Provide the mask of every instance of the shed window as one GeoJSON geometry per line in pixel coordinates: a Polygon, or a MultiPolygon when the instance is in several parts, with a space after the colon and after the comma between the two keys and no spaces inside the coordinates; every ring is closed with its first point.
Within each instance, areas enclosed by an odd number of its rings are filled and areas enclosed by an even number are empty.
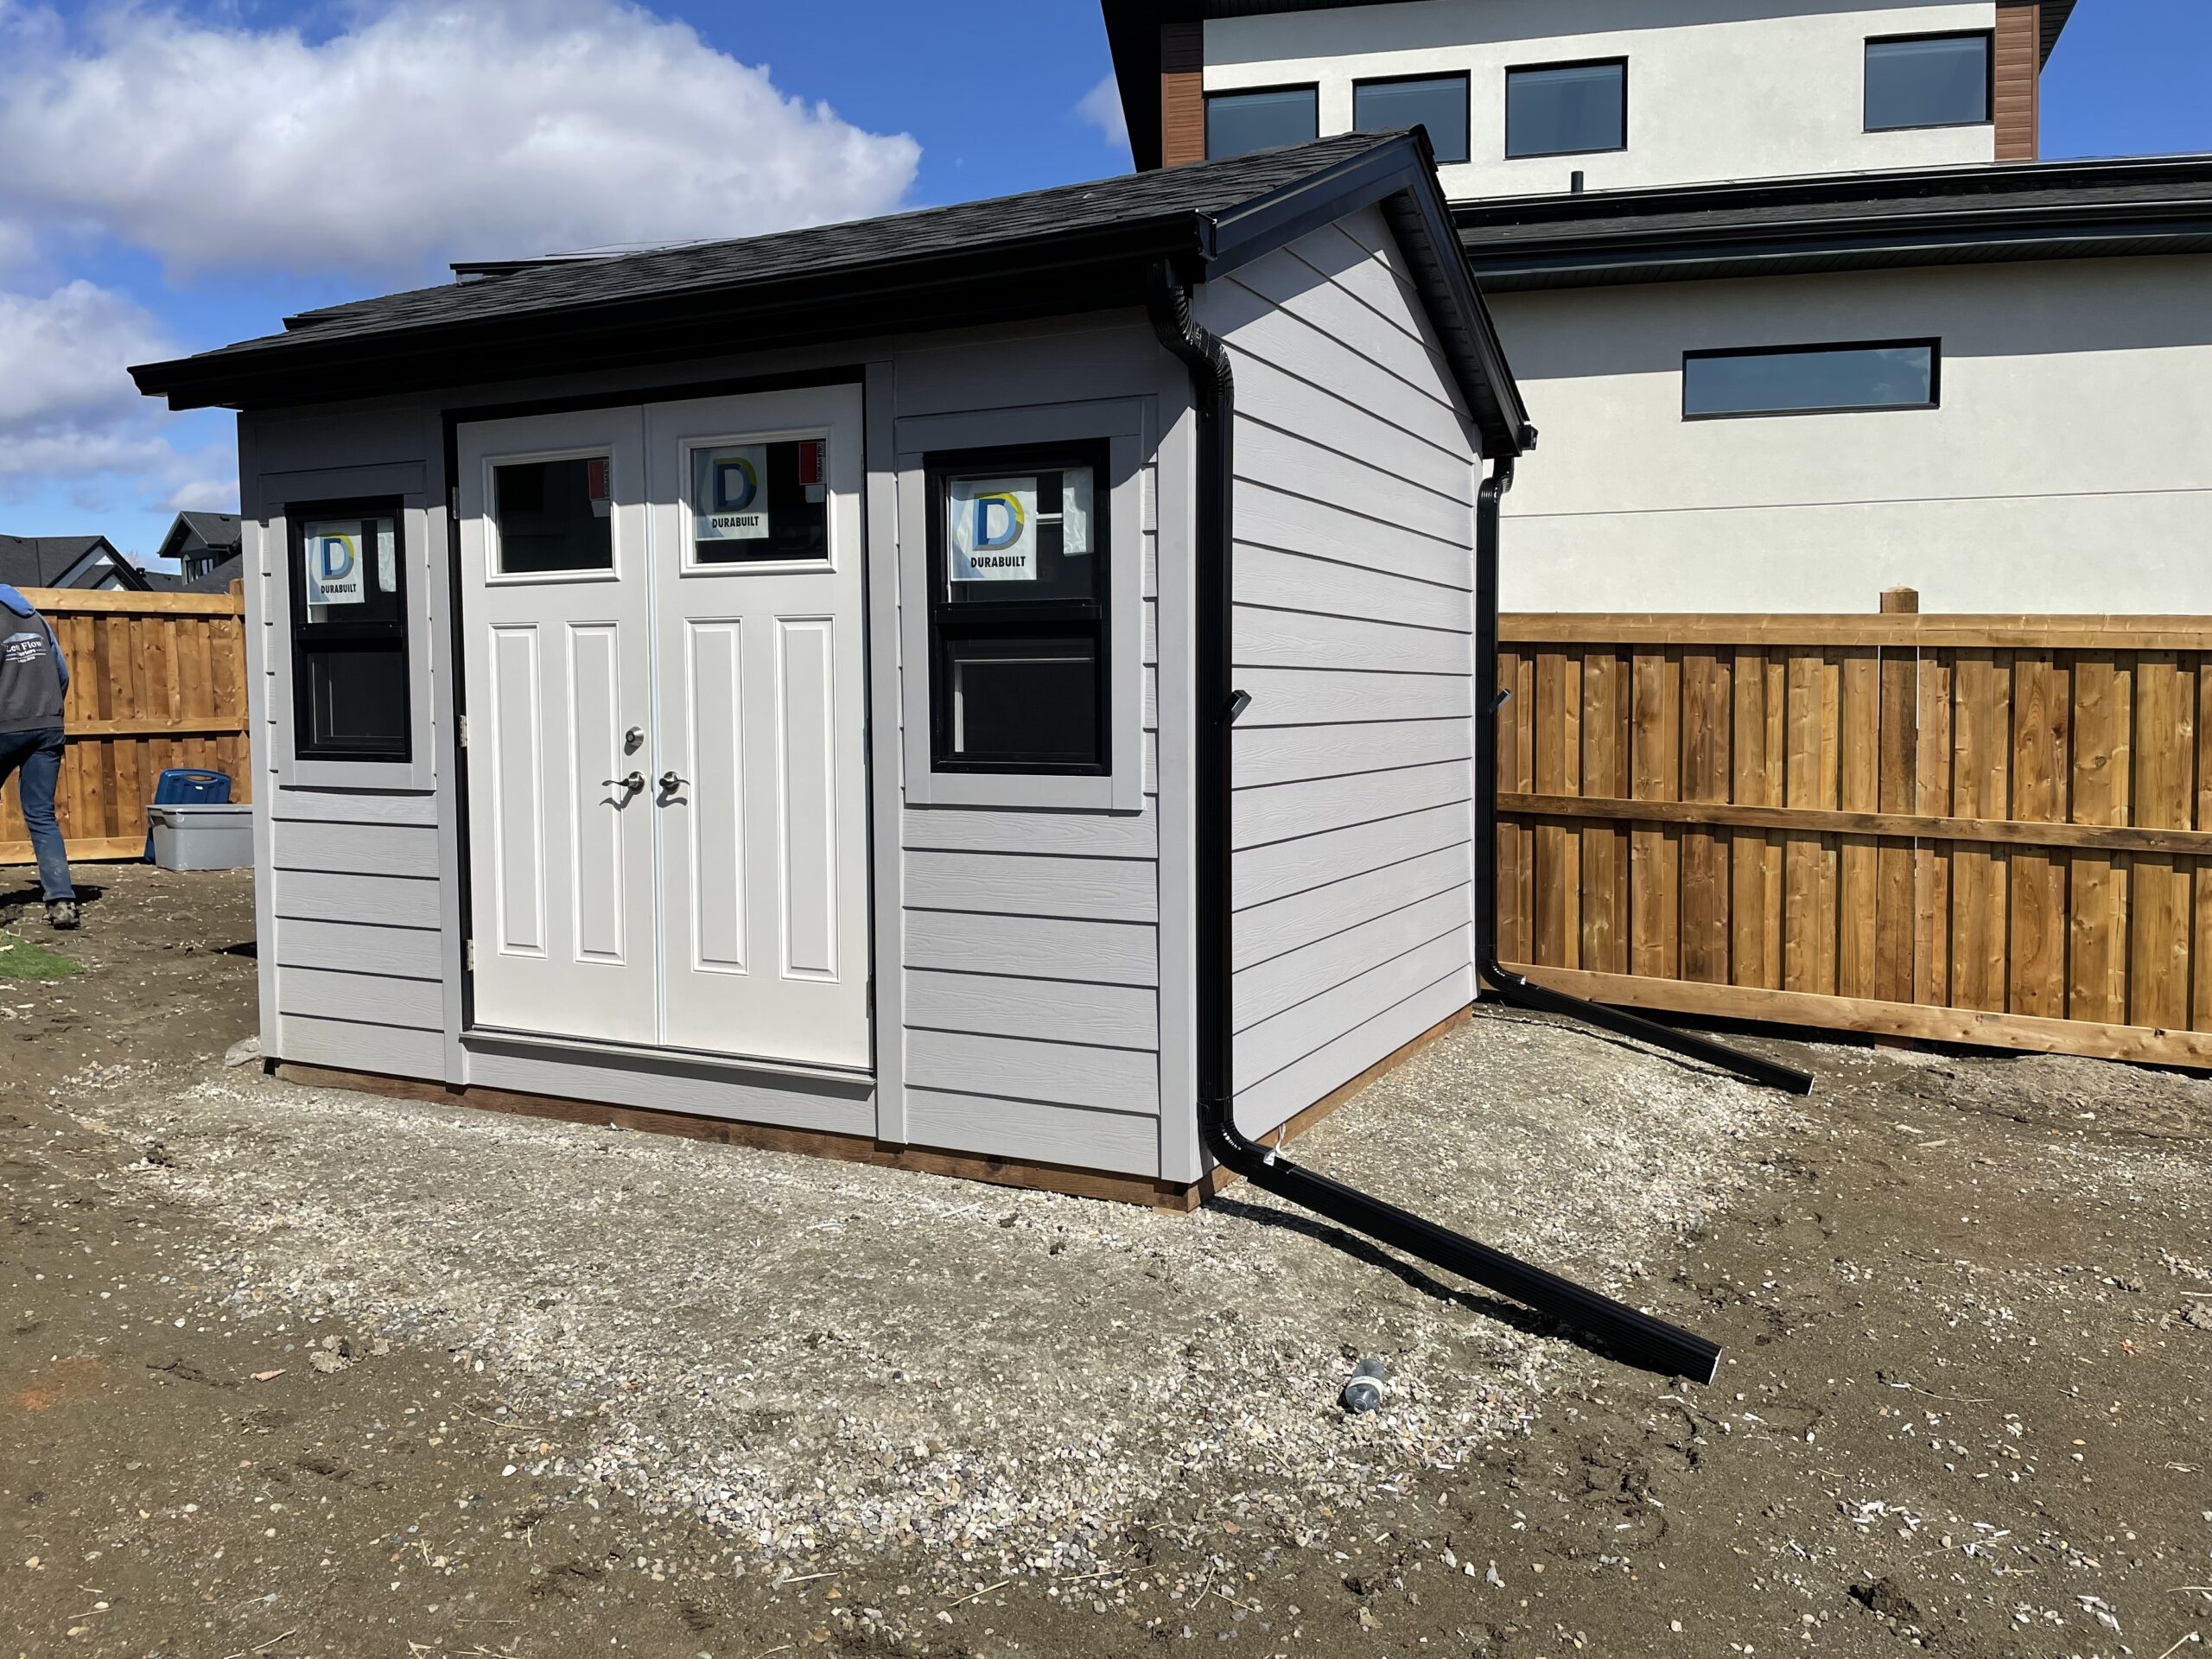
{"type": "Polygon", "coordinates": [[[1605,60],[1512,68],[1507,73],[1506,151],[1509,159],[1623,149],[1626,147],[1626,60],[1605,60]]]}
{"type": "Polygon", "coordinates": [[[1103,775],[1111,770],[1108,685],[1109,614],[1107,446],[1093,443],[1046,451],[998,449],[930,457],[927,467],[930,512],[931,755],[933,771],[1103,775]]]}
{"type": "Polygon", "coordinates": [[[1466,74],[1361,81],[1354,84],[1355,130],[1367,132],[1424,126],[1439,163],[1459,163],[1469,160],[1470,92],[1466,74]]]}
{"type": "Polygon", "coordinates": [[[403,514],[397,501],[327,504],[289,509],[296,758],[407,763],[411,758],[403,514]]]}
{"type": "Polygon", "coordinates": [[[1689,353],[1684,361],[1684,416],[1688,419],[1937,406],[1940,342],[1920,340],[1689,353]]]}
{"type": "Polygon", "coordinates": [[[1991,35],[1986,32],[1868,40],[1865,61],[1865,128],[1869,131],[1986,124],[1991,119],[1993,60],[1991,35]]]}
{"type": "Polygon", "coordinates": [[[1218,159],[1313,140],[1318,135],[1318,87],[1308,86],[1207,94],[1205,99],[1206,152],[1209,158],[1218,159]]]}
{"type": "Polygon", "coordinates": [[[830,552],[826,436],[704,443],[690,448],[692,562],[698,565],[824,559],[830,552]]]}

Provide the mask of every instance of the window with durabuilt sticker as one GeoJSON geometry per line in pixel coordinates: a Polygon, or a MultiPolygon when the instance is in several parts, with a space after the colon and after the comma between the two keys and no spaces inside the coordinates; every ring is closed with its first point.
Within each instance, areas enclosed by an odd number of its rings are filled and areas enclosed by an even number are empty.
{"type": "Polygon", "coordinates": [[[411,759],[404,518],[398,501],[377,500],[288,506],[296,758],[406,763],[411,759]]]}
{"type": "Polygon", "coordinates": [[[1102,775],[1111,771],[1108,653],[1109,629],[1108,445],[1095,443],[1033,449],[974,451],[931,456],[926,473],[930,509],[931,766],[938,771],[1102,775]]]}

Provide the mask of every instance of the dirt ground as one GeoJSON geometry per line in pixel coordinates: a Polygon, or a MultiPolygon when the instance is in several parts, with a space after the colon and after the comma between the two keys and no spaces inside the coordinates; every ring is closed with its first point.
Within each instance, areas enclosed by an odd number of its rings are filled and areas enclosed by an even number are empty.
{"type": "MultiPolygon", "coordinates": [[[[1300,1157],[1710,1333],[1729,1350],[1713,1389],[1624,1370],[1505,1306],[1237,1188],[1191,1218],[702,1144],[295,1088],[222,1058],[254,1025],[250,882],[118,867],[64,950],[88,972],[0,985],[0,1137],[8,1338],[0,1349],[0,1654],[517,1656],[1229,1653],[2118,1656],[2184,1659],[2211,1630],[2212,1083],[2091,1062],[1755,1040],[1821,1074],[1813,1099],[1789,1103],[1576,1029],[1490,1011],[1351,1103],[1300,1145],[1300,1157]],[[1334,1395],[1361,1357],[1390,1370],[1384,1407],[1351,1417],[1334,1395]]],[[[44,942],[31,899],[0,877],[0,921],[44,942]]]]}

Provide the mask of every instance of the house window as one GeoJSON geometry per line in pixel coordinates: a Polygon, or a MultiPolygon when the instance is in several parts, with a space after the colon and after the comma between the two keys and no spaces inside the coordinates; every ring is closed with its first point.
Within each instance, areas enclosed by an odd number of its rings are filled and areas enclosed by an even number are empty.
{"type": "Polygon", "coordinates": [[[498,571],[504,576],[613,570],[613,558],[611,519],[611,459],[605,454],[500,463],[493,467],[493,518],[497,531],[498,571]]]}
{"type": "Polygon", "coordinates": [[[1626,60],[1614,60],[1512,68],[1507,73],[1506,154],[1512,158],[1618,150],[1626,148],[1626,60]]]}
{"type": "Polygon", "coordinates": [[[403,513],[397,500],[297,505],[288,509],[296,755],[297,759],[407,763],[411,758],[403,513]]]}
{"type": "Polygon", "coordinates": [[[1469,158],[1470,95],[1468,77],[1464,74],[1357,81],[1354,86],[1354,125],[1361,132],[1382,131],[1424,125],[1439,163],[1465,162],[1469,158]]]}
{"type": "Polygon", "coordinates": [[[933,456],[928,461],[931,756],[933,770],[1082,775],[1110,772],[1108,446],[1098,442],[1042,450],[1001,449],[933,456]]]}
{"type": "Polygon", "coordinates": [[[1271,89],[1211,93],[1205,99],[1207,157],[1217,159],[1313,140],[1318,135],[1318,87],[1309,85],[1271,89]]]}
{"type": "Polygon", "coordinates": [[[1685,419],[1937,407],[1939,392],[1940,342],[1922,340],[1826,345],[1688,353],[1684,359],[1683,410],[1685,419]]]}
{"type": "Polygon", "coordinates": [[[1865,57],[1865,128],[1869,131],[1986,124],[1991,120],[1993,60],[1991,35],[1974,33],[1868,40],[1865,57]]]}

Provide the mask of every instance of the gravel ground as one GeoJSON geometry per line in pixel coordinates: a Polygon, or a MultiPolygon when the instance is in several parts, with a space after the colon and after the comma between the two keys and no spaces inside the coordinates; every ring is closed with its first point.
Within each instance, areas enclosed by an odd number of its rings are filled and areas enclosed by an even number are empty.
{"type": "MultiPolygon", "coordinates": [[[[1415,1469],[1446,1470],[1525,1422],[1561,1347],[1512,1311],[1440,1283],[1247,1187],[1191,1217],[780,1154],[296,1087],[241,1069],[162,1103],[125,1071],[77,1084],[87,1118],[161,1147],[143,1182],[199,1211],[217,1244],[190,1263],[200,1292],[245,1329],[316,1319],[351,1334],[442,1351],[558,1418],[565,1432],[528,1470],[580,1493],[609,1484],[660,1513],[691,1511],[774,1560],[811,1569],[880,1548],[929,1544],[939,1571],[1090,1570],[1119,1556],[1139,1529],[1185,1534],[1229,1518],[1311,1544],[1335,1544],[1368,1501],[1415,1469]],[[1369,1354],[1389,1365],[1391,1409],[1353,1417],[1332,1404],[1355,1359],[1369,1354]]],[[[1649,1300],[1645,1266],[1748,1179],[1764,1131],[1789,1109],[1745,1086],[1604,1046],[1603,1087],[1555,1064],[1557,1032],[1486,1017],[1434,1045],[1309,1137],[1300,1155],[1514,1250],[1572,1269],[1631,1300],[1649,1300]]]]}

